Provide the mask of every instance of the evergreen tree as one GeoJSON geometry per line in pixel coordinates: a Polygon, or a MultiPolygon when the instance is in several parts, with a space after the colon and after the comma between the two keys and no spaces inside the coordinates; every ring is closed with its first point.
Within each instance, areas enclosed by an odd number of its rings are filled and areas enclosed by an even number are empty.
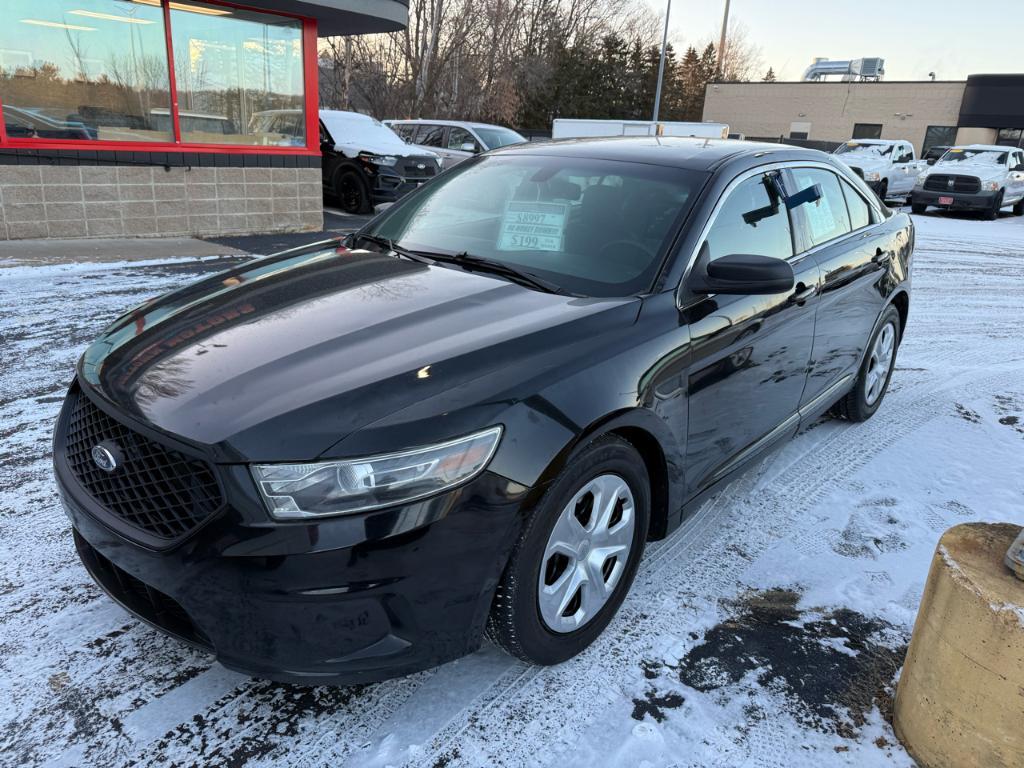
{"type": "Polygon", "coordinates": [[[768,71],[762,79],[763,82],[776,82],[776,76],[772,67],[769,67],[768,71]]]}

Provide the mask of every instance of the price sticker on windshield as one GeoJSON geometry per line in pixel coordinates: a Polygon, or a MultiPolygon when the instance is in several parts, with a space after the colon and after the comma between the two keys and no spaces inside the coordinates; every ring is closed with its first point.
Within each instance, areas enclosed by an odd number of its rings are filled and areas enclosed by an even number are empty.
{"type": "Polygon", "coordinates": [[[538,202],[510,201],[502,221],[497,247],[498,250],[509,251],[527,250],[538,251],[561,251],[563,247],[564,232],[567,218],[567,208],[565,204],[538,202]]]}

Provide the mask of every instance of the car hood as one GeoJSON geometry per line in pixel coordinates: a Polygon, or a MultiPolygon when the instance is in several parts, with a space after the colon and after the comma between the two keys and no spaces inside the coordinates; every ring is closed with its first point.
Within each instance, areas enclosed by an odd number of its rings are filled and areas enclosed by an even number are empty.
{"type": "Polygon", "coordinates": [[[426,402],[448,402],[444,410],[476,404],[488,394],[469,384],[483,377],[507,388],[507,377],[489,375],[516,360],[521,376],[533,375],[522,362],[530,350],[557,351],[634,322],[639,299],[586,299],[538,292],[494,277],[324,244],[315,249],[256,260],[148,302],[115,321],[83,355],[78,374],[85,388],[147,425],[207,448],[218,461],[298,461],[315,459],[348,435],[401,409],[426,402]],[[438,396],[453,391],[475,393],[455,398],[438,396]]]}
{"type": "Polygon", "coordinates": [[[963,175],[978,177],[981,181],[1003,179],[1007,173],[1005,168],[983,163],[973,163],[960,161],[951,163],[937,163],[929,168],[928,174],[963,175]]]}
{"type": "Polygon", "coordinates": [[[850,167],[856,167],[861,169],[865,172],[882,172],[888,170],[890,164],[887,159],[879,157],[875,158],[866,156],[853,158],[846,160],[840,156],[840,160],[850,167]]]}
{"type": "Polygon", "coordinates": [[[371,153],[381,155],[403,157],[438,158],[439,154],[418,145],[410,145],[399,140],[397,144],[388,141],[382,142],[364,142],[358,141],[336,142],[335,150],[351,158],[355,158],[361,153],[371,153]]]}

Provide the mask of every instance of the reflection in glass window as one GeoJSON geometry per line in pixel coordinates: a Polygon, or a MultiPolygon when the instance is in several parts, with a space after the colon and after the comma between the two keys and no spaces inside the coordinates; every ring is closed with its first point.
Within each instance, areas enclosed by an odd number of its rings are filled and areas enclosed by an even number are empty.
{"type": "Polygon", "coordinates": [[[793,255],[793,249],[789,217],[786,210],[768,176],[755,176],[740,183],[729,195],[716,217],[706,240],[710,259],[717,259],[728,255],[753,254],[785,259],[793,255]]]}
{"type": "Polygon", "coordinates": [[[792,170],[797,192],[802,191],[815,185],[820,185],[822,196],[816,201],[799,206],[808,245],[815,246],[851,232],[851,225],[846,203],[838,177],[829,171],[812,168],[796,168],[792,170]]]}
{"type": "Polygon", "coordinates": [[[0,91],[7,134],[12,138],[67,139],[94,141],[172,141],[169,124],[156,116],[169,109],[169,80],[163,14],[158,2],[122,0],[2,0],[3,22],[0,26],[0,91]]]}
{"type": "Polygon", "coordinates": [[[248,11],[180,0],[171,5],[171,26],[182,135],[183,142],[287,146],[305,146],[302,41],[302,21],[248,11]]]}

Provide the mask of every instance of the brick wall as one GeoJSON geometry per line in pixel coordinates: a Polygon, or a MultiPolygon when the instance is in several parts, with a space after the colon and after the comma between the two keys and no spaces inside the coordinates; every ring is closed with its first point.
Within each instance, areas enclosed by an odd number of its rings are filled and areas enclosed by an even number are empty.
{"type": "Polygon", "coordinates": [[[296,231],[319,231],[324,226],[320,167],[224,167],[109,165],[0,165],[0,239],[92,237],[208,236],[296,231]]]}

